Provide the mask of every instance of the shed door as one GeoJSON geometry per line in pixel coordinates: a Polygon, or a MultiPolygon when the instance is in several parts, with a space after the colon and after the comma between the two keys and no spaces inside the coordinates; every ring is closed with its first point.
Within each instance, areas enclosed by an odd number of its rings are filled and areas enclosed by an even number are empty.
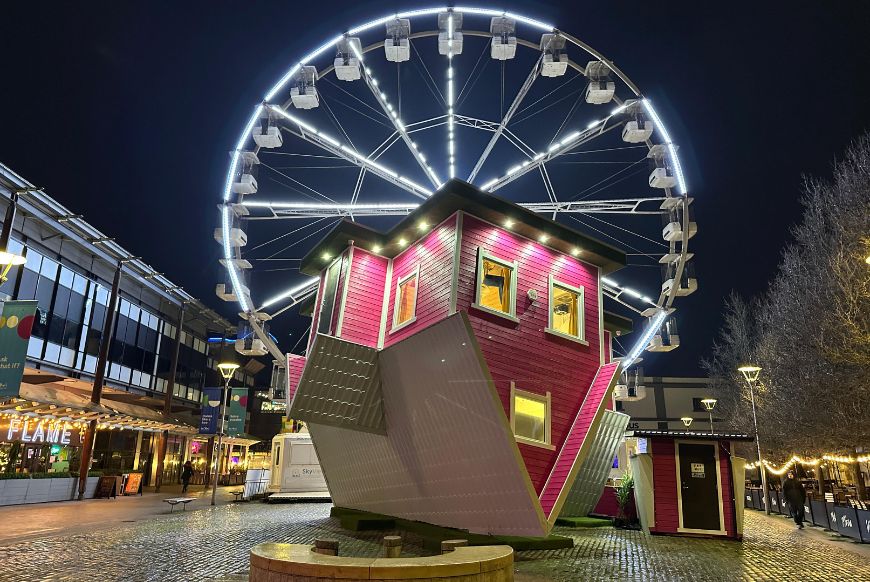
{"type": "Polygon", "coordinates": [[[716,450],[714,444],[678,443],[680,489],[681,501],[681,527],[685,529],[720,531],[721,526],[720,513],[720,498],[718,473],[716,469],[716,450]]]}

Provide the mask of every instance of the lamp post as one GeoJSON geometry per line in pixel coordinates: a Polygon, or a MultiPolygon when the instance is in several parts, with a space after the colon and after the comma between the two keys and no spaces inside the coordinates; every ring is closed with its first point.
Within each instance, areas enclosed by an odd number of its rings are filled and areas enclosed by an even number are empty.
{"type": "Polygon", "coordinates": [[[692,425],[693,419],[692,417],[682,417],[681,420],[686,428],[687,429],[692,425]]]}
{"type": "Polygon", "coordinates": [[[229,361],[218,363],[218,368],[224,380],[224,387],[220,409],[220,421],[218,439],[217,443],[213,487],[211,501],[211,505],[215,505],[216,492],[219,474],[222,438],[224,432],[226,403],[228,399],[229,385],[231,379],[236,370],[239,368],[239,364],[229,361]]]}
{"type": "Polygon", "coordinates": [[[713,398],[707,398],[700,400],[709,414],[710,426],[711,436],[714,432],[713,427],[713,421],[712,412],[715,407],[717,400],[713,398]]]}
{"type": "Polygon", "coordinates": [[[738,367],[749,387],[751,402],[756,445],[757,451],[757,461],[761,474],[764,503],[766,514],[770,514],[766,475],[766,469],[762,461],[758,430],[756,407],[754,396],[754,388],[760,374],[761,367],[751,364],[745,364],[738,367]]]}

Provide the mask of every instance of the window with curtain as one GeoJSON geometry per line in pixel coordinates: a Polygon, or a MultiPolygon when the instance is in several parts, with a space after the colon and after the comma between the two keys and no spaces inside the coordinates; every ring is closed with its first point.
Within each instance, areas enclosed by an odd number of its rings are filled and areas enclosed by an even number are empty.
{"type": "Polygon", "coordinates": [[[549,301],[550,305],[549,326],[548,331],[564,336],[584,341],[584,326],[583,322],[584,308],[584,295],[582,287],[574,287],[554,280],[551,275],[549,301]]]}
{"type": "Polygon", "coordinates": [[[397,327],[411,322],[415,316],[419,271],[417,270],[412,273],[400,279],[397,284],[393,326],[397,327]]]}
{"type": "Polygon", "coordinates": [[[482,273],[479,274],[479,304],[483,307],[508,314],[512,312],[512,286],[513,268],[489,258],[483,258],[481,265],[482,273]]]}
{"type": "Polygon", "coordinates": [[[550,413],[550,402],[549,393],[545,396],[512,389],[512,424],[515,436],[521,441],[526,441],[532,444],[550,445],[550,431],[549,427],[550,413]]]}

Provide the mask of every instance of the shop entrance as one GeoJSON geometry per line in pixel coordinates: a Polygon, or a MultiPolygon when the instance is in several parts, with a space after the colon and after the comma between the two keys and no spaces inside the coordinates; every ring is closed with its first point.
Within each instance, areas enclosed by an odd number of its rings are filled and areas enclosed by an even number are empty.
{"type": "Polygon", "coordinates": [[[678,491],[680,502],[680,529],[686,531],[722,531],[721,486],[717,466],[718,456],[715,444],[677,442],[678,468],[678,491]]]}

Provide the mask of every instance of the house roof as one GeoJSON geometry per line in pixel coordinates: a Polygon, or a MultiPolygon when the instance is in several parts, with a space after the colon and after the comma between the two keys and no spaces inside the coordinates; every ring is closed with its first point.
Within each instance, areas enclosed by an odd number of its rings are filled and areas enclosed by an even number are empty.
{"type": "Polygon", "coordinates": [[[744,433],[714,433],[698,431],[664,430],[635,430],[625,436],[648,438],[649,437],[657,437],[681,439],[705,440],[753,441],[755,438],[744,433]]]}
{"type": "Polygon", "coordinates": [[[406,247],[397,244],[397,240],[415,241],[424,233],[417,227],[422,219],[429,225],[438,224],[459,210],[496,224],[502,224],[509,219],[514,223],[510,230],[519,235],[535,240],[544,234],[549,237],[546,246],[567,254],[580,248],[582,261],[601,267],[603,275],[617,270],[626,264],[626,257],[623,251],[493,194],[484,192],[462,180],[452,179],[445,183],[441,188],[387,232],[381,232],[352,221],[345,219],[336,226],[301,260],[300,272],[310,275],[318,275],[324,266],[325,257],[334,257],[343,251],[352,240],[355,246],[371,249],[377,245],[381,249],[378,254],[389,257],[397,255],[406,247]]]}

